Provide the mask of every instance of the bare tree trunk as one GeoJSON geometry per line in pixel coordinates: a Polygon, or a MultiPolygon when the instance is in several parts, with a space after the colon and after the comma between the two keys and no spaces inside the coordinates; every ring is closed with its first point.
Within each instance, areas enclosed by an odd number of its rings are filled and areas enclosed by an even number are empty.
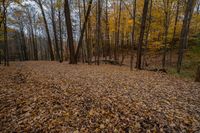
{"type": "Polygon", "coordinates": [[[150,7],[149,8],[151,9],[149,9],[148,24],[146,32],[145,41],[145,47],[143,57],[143,67],[146,67],[147,65],[147,61],[146,56],[148,48],[149,34],[151,26],[152,18],[152,8],[153,2],[154,1],[150,0],[150,7]]]}
{"type": "Polygon", "coordinates": [[[138,43],[137,58],[136,67],[137,69],[141,69],[141,65],[142,53],[142,48],[144,36],[144,34],[146,27],[146,22],[147,14],[148,10],[149,0],[144,0],[143,14],[142,17],[140,32],[139,43],[138,43]]]}
{"type": "Polygon", "coordinates": [[[116,40],[115,45],[115,61],[118,61],[118,54],[117,56],[119,46],[120,34],[120,28],[121,24],[120,26],[121,19],[121,15],[122,5],[122,0],[120,0],[119,11],[117,22],[117,28],[116,26],[117,30],[116,36],[115,40],[116,38],[115,42],[116,40]]]}
{"type": "Polygon", "coordinates": [[[177,0],[177,5],[176,14],[174,26],[172,38],[170,49],[170,66],[172,63],[172,56],[173,48],[176,43],[176,39],[175,39],[177,27],[179,13],[180,7],[180,0],[177,0]]]}
{"type": "MultiPolygon", "coordinates": [[[[87,53],[86,61],[87,61],[89,65],[91,62],[91,61],[90,57],[91,59],[90,55],[91,57],[90,51],[90,47],[91,49],[90,44],[88,36],[89,38],[88,33],[89,35],[89,29],[88,31],[89,27],[90,20],[88,17],[88,22],[86,26],[85,33],[85,41],[84,41],[86,45],[87,53]]],[[[79,2],[79,8],[80,22],[80,32],[82,28],[81,25],[82,27],[81,20],[81,15],[80,4],[80,0],[78,0],[79,2]]],[[[84,13],[84,17],[86,17],[86,4],[85,0],[83,0],[84,13]]]]}
{"type": "Polygon", "coordinates": [[[86,13],[85,20],[83,24],[82,30],[81,31],[81,35],[79,41],[78,46],[75,57],[77,59],[78,58],[80,49],[82,45],[84,34],[87,24],[91,9],[93,0],[90,0],[88,6],[87,12],[86,13]]]}
{"type": "Polygon", "coordinates": [[[37,0],[37,2],[41,10],[44,22],[47,35],[48,41],[49,50],[50,54],[51,60],[54,61],[54,55],[53,51],[52,44],[51,40],[48,26],[45,13],[42,5],[41,0],[37,0]]]}
{"type": "Polygon", "coordinates": [[[88,64],[90,65],[91,64],[93,55],[92,54],[92,40],[91,27],[91,21],[89,17],[88,19],[88,28],[87,26],[88,30],[88,37],[86,37],[87,39],[87,46],[88,60],[88,64]]]}
{"type": "MultiPolygon", "coordinates": [[[[124,50],[125,52],[124,43],[124,27],[122,27],[121,38],[121,50],[122,58],[120,64],[122,67],[125,57],[125,55],[124,50]]],[[[123,17],[122,21],[122,25],[126,24],[124,22],[124,20],[125,20],[123,17]]]]}
{"type": "Polygon", "coordinates": [[[64,6],[65,18],[67,29],[68,40],[70,55],[70,64],[77,64],[77,58],[75,56],[75,50],[73,42],[73,36],[72,25],[70,13],[70,9],[69,5],[68,0],[65,0],[64,6]]]}
{"type": "Polygon", "coordinates": [[[0,66],[2,63],[2,54],[0,50],[0,66]]]}
{"type": "MultiPolygon", "coordinates": [[[[80,0],[78,0],[78,3],[79,15],[80,22],[79,23],[80,27],[79,25],[80,29],[80,33],[81,32],[82,26],[82,22],[81,9],[81,4],[80,0]]],[[[84,47],[85,41],[83,41],[83,43],[80,49],[81,49],[80,54],[81,52],[81,60],[83,64],[85,63],[84,56],[84,47]]],[[[86,14],[86,8],[85,10],[86,6],[85,8],[86,4],[85,6],[85,0],[83,0],[84,14],[84,18],[86,14]]],[[[88,33],[85,33],[85,37],[86,35],[88,33]]],[[[79,56],[78,58],[80,58],[79,56]]],[[[86,29],[87,31],[87,28],[86,29]]]]}
{"type": "Polygon", "coordinates": [[[27,51],[26,43],[25,38],[23,26],[23,24],[20,24],[20,30],[22,42],[22,51],[24,55],[24,60],[28,60],[27,51]]]}
{"type": "Polygon", "coordinates": [[[34,51],[36,52],[34,52],[36,56],[36,60],[38,60],[38,46],[37,33],[37,27],[36,18],[37,12],[33,17],[33,24],[34,34],[33,34],[35,43],[35,47],[34,51]]]}
{"type": "Polygon", "coordinates": [[[133,14],[132,18],[133,16],[132,20],[133,18],[132,29],[132,33],[131,38],[132,36],[131,43],[131,57],[130,66],[131,72],[133,69],[133,58],[134,54],[133,51],[134,53],[135,39],[135,26],[136,18],[135,20],[136,16],[136,10],[137,0],[133,0],[133,9],[132,13],[133,11],[132,15],[133,14]]]}
{"type": "Polygon", "coordinates": [[[198,66],[196,76],[195,82],[196,80],[196,82],[200,82],[200,66],[198,66]]]}
{"type": "Polygon", "coordinates": [[[60,62],[63,62],[63,43],[62,30],[62,25],[61,14],[61,10],[60,8],[58,12],[59,26],[59,31],[60,37],[59,35],[60,39],[60,48],[61,52],[60,57],[60,62]]]}
{"type": "Polygon", "coordinates": [[[6,3],[5,2],[7,1],[3,0],[3,18],[4,22],[3,20],[4,28],[4,57],[5,55],[4,64],[5,66],[9,66],[9,55],[8,46],[7,31],[7,10],[6,3]]]}
{"type": "Polygon", "coordinates": [[[97,33],[96,38],[97,48],[96,52],[97,50],[97,65],[100,65],[100,44],[101,38],[100,40],[101,36],[100,38],[101,32],[100,34],[101,30],[101,2],[102,1],[98,0],[97,5],[97,19],[96,28],[97,32],[95,33],[97,33]]]}
{"type": "Polygon", "coordinates": [[[107,45],[106,52],[106,56],[109,56],[109,59],[111,59],[111,48],[110,43],[109,30],[109,24],[108,11],[108,0],[106,0],[106,47],[107,45]]]}
{"type": "Polygon", "coordinates": [[[171,1],[167,0],[163,0],[164,4],[164,12],[165,16],[164,25],[164,50],[162,62],[162,68],[165,69],[166,65],[166,60],[167,48],[168,34],[169,27],[170,21],[170,15],[169,11],[170,5],[169,6],[170,3],[169,2],[171,1]]]}
{"type": "Polygon", "coordinates": [[[60,61],[61,60],[59,51],[59,47],[58,40],[57,31],[55,19],[55,8],[54,10],[55,7],[53,5],[53,0],[51,0],[51,18],[52,16],[51,20],[52,18],[52,23],[54,35],[55,42],[56,48],[56,59],[60,61]]]}
{"type": "Polygon", "coordinates": [[[186,11],[185,9],[185,14],[183,22],[181,34],[180,39],[179,53],[178,57],[177,68],[177,72],[180,73],[181,69],[182,63],[184,52],[184,47],[185,47],[188,40],[189,26],[192,16],[192,14],[194,9],[195,3],[196,5],[196,0],[189,0],[188,2],[187,0],[186,11]]]}

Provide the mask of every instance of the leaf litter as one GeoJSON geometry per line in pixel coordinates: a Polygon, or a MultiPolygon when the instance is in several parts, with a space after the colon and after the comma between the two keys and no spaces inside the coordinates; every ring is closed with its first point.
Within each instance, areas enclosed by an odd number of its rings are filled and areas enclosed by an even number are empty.
{"type": "Polygon", "coordinates": [[[66,63],[61,64],[54,62],[13,62],[10,68],[0,66],[0,132],[70,132],[74,133],[91,132],[123,132],[127,133],[144,132],[200,132],[200,84],[170,76],[165,74],[152,72],[135,70],[130,72],[129,68],[109,65],[93,66],[95,65],[70,65],[66,63]]]}

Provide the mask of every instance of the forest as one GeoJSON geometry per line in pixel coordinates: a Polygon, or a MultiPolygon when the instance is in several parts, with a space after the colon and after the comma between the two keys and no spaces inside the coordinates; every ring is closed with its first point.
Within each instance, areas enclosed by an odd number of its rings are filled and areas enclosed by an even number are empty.
{"type": "Polygon", "coordinates": [[[200,11],[200,0],[0,0],[0,132],[68,132],[72,133],[93,132],[123,132],[127,133],[144,132],[192,132],[196,133],[200,132],[200,11]]]}

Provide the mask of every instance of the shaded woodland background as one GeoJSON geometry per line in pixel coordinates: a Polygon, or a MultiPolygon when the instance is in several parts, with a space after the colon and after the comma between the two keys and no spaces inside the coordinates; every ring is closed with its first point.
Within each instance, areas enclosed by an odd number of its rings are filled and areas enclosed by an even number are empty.
{"type": "Polygon", "coordinates": [[[135,66],[138,69],[145,69],[155,71],[161,71],[180,76],[198,79],[200,73],[197,69],[200,62],[200,0],[109,0],[35,0],[1,0],[0,4],[1,10],[1,19],[0,23],[1,27],[0,36],[0,61],[9,67],[9,61],[23,61],[36,60],[56,61],[60,62],[67,61],[71,64],[76,64],[80,62],[90,64],[94,63],[98,65],[106,63],[129,66],[132,71],[135,66]]]}

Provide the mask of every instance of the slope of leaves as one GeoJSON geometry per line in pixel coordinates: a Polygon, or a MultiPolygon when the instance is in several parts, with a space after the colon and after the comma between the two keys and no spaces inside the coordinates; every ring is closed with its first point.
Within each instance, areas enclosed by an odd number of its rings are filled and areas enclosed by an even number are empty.
{"type": "Polygon", "coordinates": [[[200,132],[200,84],[189,81],[185,81],[159,73],[148,72],[135,70],[130,73],[129,68],[107,65],[96,66],[80,65],[70,65],[66,63],[61,64],[54,62],[29,62],[21,63],[17,62],[11,64],[11,68],[0,67],[0,132],[85,132],[161,132],[200,132]]]}

